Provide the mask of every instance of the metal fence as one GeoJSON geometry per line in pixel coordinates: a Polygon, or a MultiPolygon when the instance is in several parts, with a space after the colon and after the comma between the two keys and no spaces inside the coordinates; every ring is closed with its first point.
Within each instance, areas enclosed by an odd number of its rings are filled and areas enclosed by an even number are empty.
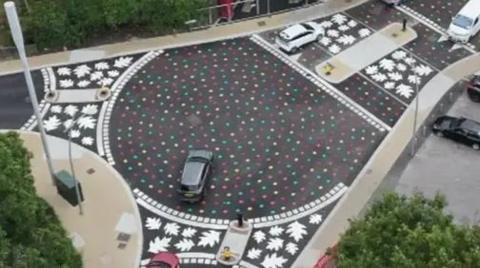
{"type": "Polygon", "coordinates": [[[222,24],[248,19],[265,16],[270,16],[274,14],[289,11],[295,9],[307,7],[316,4],[323,3],[323,0],[237,0],[230,4],[225,4],[210,6],[210,7],[199,10],[199,15],[197,19],[185,22],[186,24],[191,26],[192,29],[202,28],[222,24]]]}

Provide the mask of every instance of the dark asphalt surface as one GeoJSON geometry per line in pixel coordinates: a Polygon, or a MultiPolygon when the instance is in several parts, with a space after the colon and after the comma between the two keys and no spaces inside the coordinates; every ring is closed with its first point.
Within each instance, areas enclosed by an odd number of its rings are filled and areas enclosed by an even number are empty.
{"type": "MultiPolygon", "coordinates": [[[[28,120],[33,113],[33,111],[23,73],[17,73],[9,75],[2,76],[0,80],[0,129],[18,129],[28,120]]],[[[43,79],[40,71],[33,71],[32,75],[38,98],[40,100],[43,95],[43,79]]]]}

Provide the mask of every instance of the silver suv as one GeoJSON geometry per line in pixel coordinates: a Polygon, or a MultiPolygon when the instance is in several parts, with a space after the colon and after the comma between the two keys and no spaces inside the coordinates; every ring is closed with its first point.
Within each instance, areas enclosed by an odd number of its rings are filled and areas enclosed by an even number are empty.
{"type": "Polygon", "coordinates": [[[183,169],[182,176],[179,188],[177,191],[183,201],[189,202],[193,203],[201,200],[205,194],[205,187],[207,180],[211,173],[212,169],[212,164],[214,156],[213,152],[206,150],[190,150],[183,169]]]}

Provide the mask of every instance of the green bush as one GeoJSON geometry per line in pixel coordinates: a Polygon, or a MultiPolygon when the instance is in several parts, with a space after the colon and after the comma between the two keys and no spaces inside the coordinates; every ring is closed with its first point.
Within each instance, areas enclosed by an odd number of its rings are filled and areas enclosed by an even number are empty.
{"type": "Polygon", "coordinates": [[[198,19],[199,15],[198,9],[208,6],[209,0],[62,0],[31,0],[30,5],[31,12],[22,11],[22,20],[27,40],[36,44],[40,49],[51,48],[56,49],[64,47],[71,48],[83,46],[93,37],[99,35],[106,35],[114,31],[135,27],[145,34],[165,33],[186,28],[183,22],[193,19],[198,19]]]}
{"type": "Polygon", "coordinates": [[[30,168],[30,154],[24,147],[18,135],[14,133],[0,134],[0,267],[31,268],[29,267],[44,268],[57,267],[74,268],[81,267],[81,257],[75,250],[53,210],[45,201],[36,195],[30,168]]]}

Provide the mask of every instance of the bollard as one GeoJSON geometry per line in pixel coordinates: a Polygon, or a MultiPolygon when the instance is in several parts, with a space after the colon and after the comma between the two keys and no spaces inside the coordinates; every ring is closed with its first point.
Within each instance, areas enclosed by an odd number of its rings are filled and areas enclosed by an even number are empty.
{"type": "Polygon", "coordinates": [[[407,19],[404,18],[402,24],[402,31],[405,32],[406,30],[407,23],[407,19]]]}
{"type": "Polygon", "coordinates": [[[237,213],[237,217],[238,225],[239,227],[243,227],[243,214],[241,213],[237,213]]]}

